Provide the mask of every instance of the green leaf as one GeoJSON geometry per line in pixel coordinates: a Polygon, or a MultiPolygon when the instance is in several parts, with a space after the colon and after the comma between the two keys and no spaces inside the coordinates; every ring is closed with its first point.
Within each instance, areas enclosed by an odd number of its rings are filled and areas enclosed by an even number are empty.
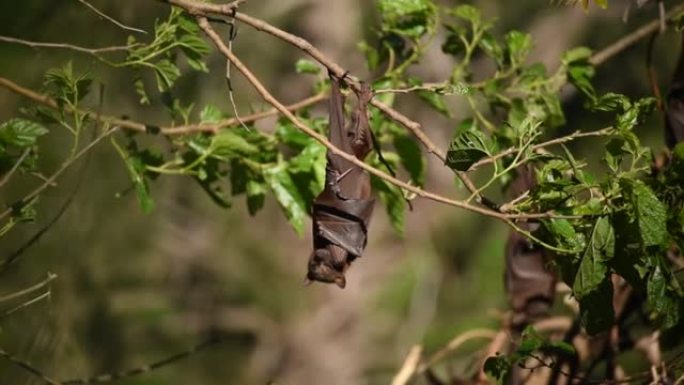
{"type": "Polygon", "coordinates": [[[589,335],[594,335],[607,330],[613,325],[615,315],[613,308],[613,286],[610,276],[607,274],[597,287],[579,300],[580,308],[580,323],[586,330],[589,335]]]}
{"type": "Polygon", "coordinates": [[[682,312],[681,296],[671,287],[670,281],[676,283],[675,277],[669,277],[670,274],[666,274],[660,263],[657,263],[647,280],[647,296],[649,308],[661,322],[661,326],[666,329],[678,325],[682,312]]]}
{"type": "Polygon", "coordinates": [[[574,63],[581,62],[586,62],[590,59],[592,54],[592,50],[586,47],[576,47],[565,52],[563,55],[561,60],[563,64],[567,66],[574,63]]]}
{"type": "Polygon", "coordinates": [[[316,63],[306,59],[300,59],[295,63],[296,72],[302,74],[311,74],[316,75],[320,73],[321,67],[316,63]]]}
{"type": "Polygon", "coordinates": [[[223,117],[222,112],[215,106],[210,104],[206,104],[200,113],[200,119],[202,123],[217,123],[221,121],[223,117]]]}
{"type": "Polygon", "coordinates": [[[1,147],[14,146],[20,148],[24,148],[32,146],[36,143],[37,138],[50,132],[46,128],[39,124],[25,119],[17,118],[13,118],[1,124],[0,125],[0,143],[1,147]]]}
{"type": "Polygon", "coordinates": [[[455,7],[451,13],[455,16],[468,21],[474,24],[478,24],[482,21],[481,13],[478,8],[471,5],[462,5],[455,7]]]}
{"type": "Polygon", "coordinates": [[[578,234],[568,220],[564,219],[551,219],[543,222],[545,229],[551,234],[555,241],[555,242],[560,248],[572,250],[581,250],[583,247],[583,239],[578,234]]]}
{"type": "Polygon", "coordinates": [[[153,210],[155,205],[150,193],[148,182],[146,176],[146,169],[145,164],[142,159],[138,154],[126,152],[113,138],[112,143],[124,161],[126,165],[131,180],[135,189],[139,204],[142,211],[147,214],[153,210]]]}
{"type": "Polygon", "coordinates": [[[413,138],[405,134],[395,134],[394,139],[394,145],[403,166],[408,172],[412,180],[419,186],[423,186],[425,175],[426,163],[419,145],[413,138]]]}
{"type": "Polygon", "coordinates": [[[158,88],[160,92],[166,91],[172,88],[176,81],[180,76],[180,71],[176,65],[167,59],[163,59],[154,64],[154,66],[158,88]]]}
{"type": "Polygon", "coordinates": [[[447,154],[446,165],[455,170],[460,171],[466,171],[475,163],[479,160],[489,155],[487,140],[482,132],[478,129],[474,120],[470,118],[462,121],[457,130],[457,134],[450,144],[447,154]]]}
{"type": "Polygon", "coordinates": [[[625,197],[631,204],[633,218],[637,223],[643,246],[647,247],[660,245],[665,246],[668,236],[666,224],[667,216],[667,210],[664,204],[660,201],[652,190],[640,180],[628,179],[624,178],[620,180],[620,185],[624,191],[625,197]]]}
{"type": "Polygon", "coordinates": [[[511,363],[506,356],[501,355],[498,355],[487,358],[483,366],[483,370],[485,373],[496,381],[497,385],[504,385],[509,383],[509,379],[512,368],[512,364],[511,363]]]}
{"type": "Polygon", "coordinates": [[[285,162],[280,164],[264,168],[263,176],[268,186],[274,195],[289,222],[299,235],[303,235],[304,221],[307,214],[306,205],[299,193],[290,175],[285,168],[285,162]]]}
{"type": "Polygon", "coordinates": [[[239,135],[233,130],[224,130],[213,136],[209,150],[212,156],[215,156],[221,158],[228,158],[236,156],[248,156],[260,152],[259,148],[249,143],[246,139],[239,135]]]}
{"type": "Polygon", "coordinates": [[[255,179],[251,179],[246,182],[246,186],[247,204],[249,214],[253,216],[254,215],[263,208],[265,200],[266,187],[264,183],[255,179]]]}
{"type": "Polygon", "coordinates": [[[134,86],[135,90],[139,97],[140,97],[139,102],[142,105],[149,105],[150,101],[149,97],[146,92],[144,82],[142,78],[137,78],[134,82],[134,86]]]}
{"type": "Polygon", "coordinates": [[[92,81],[87,74],[76,74],[73,70],[71,60],[61,67],[48,70],[45,75],[44,84],[49,95],[54,97],[60,105],[67,103],[72,105],[76,104],[88,94],[92,81]]]}
{"type": "Polygon", "coordinates": [[[434,22],[436,15],[436,8],[430,0],[378,0],[377,4],[379,12],[382,18],[382,29],[385,31],[391,31],[407,37],[411,39],[417,39],[427,32],[429,24],[434,22]]]}
{"type": "Polygon", "coordinates": [[[531,35],[514,30],[506,34],[505,40],[508,58],[511,64],[518,65],[523,63],[532,46],[531,35]]]}
{"type": "Polygon", "coordinates": [[[600,217],[595,224],[586,249],[583,255],[573,286],[573,293],[579,299],[581,299],[593,291],[598,289],[598,287],[608,276],[608,271],[607,262],[614,256],[615,242],[614,230],[608,217],[600,217]]]}

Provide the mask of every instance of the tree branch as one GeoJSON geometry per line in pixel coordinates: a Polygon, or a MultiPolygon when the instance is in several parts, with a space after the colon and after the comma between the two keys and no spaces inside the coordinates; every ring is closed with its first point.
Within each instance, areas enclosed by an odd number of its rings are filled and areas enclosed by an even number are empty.
{"type": "MultiPolygon", "coordinates": [[[[236,118],[229,118],[216,123],[203,123],[178,126],[168,126],[159,128],[159,132],[164,135],[183,135],[201,132],[217,133],[220,129],[235,126],[239,124],[236,118]]],[[[12,92],[25,97],[33,101],[54,109],[60,108],[55,100],[48,96],[34,91],[19,85],[6,78],[0,77],[0,86],[7,89],[12,92]]],[[[78,110],[81,112],[87,113],[89,117],[114,126],[118,126],[125,129],[142,132],[151,131],[154,126],[130,120],[125,120],[103,115],[98,117],[94,111],[78,110]]],[[[321,93],[302,100],[285,107],[290,111],[295,111],[315,104],[326,99],[328,95],[321,93]]],[[[241,118],[243,122],[249,123],[279,114],[277,109],[273,108],[268,110],[252,114],[241,118]]],[[[64,107],[65,111],[69,112],[73,112],[70,108],[64,107]]]]}
{"type": "Polygon", "coordinates": [[[98,15],[109,21],[119,27],[125,30],[146,34],[147,32],[141,29],[136,28],[128,26],[107,15],[99,10],[88,2],[84,0],[77,0],[81,3],[87,7],[98,15]]]}
{"type": "MultiPolygon", "coordinates": [[[[659,29],[661,25],[661,18],[659,17],[648,23],[631,33],[623,37],[594,54],[589,61],[593,66],[598,66],[630,47],[659,29]]],[[[665,16],[665,20],[670,20],[680,13],[684,11],[684,4],[679,4],[671,9],[665,16]]]]}
{"type": "Polygon", "coordinates": [[[21,39],[5,36],[0,36],[0,41],[8,43],[18,44],[34,48],[56,48],[67,49],[88,54],[95,55],[102,53],[120,51],[124,51],[136,46],[140,45],[139,43],[122,46],[114,46],[98,48],[91,48],[83,47],[67,43],[38,42],[21,39]]]}
{"type": "Polygon", "coordinates": [[[420,197],[428,199],[482,214],[488,216],[504,220],[517,219],[546,218],[557,216],[552,213],[514,214],[500,213],[496,211],[467,203],[463,201],[450,199],[424,190],[393,177],[359,160],[354,156],[343,151],[335,146],[324,136],[315,131],[303,123],[273,96],[247,67],[228,48],[216,31],[212,27],[206,17],[197,16],[199,26],[214,43],[219,51],[237,68],[267,103],[271,104],[296,126],[302,131],[325,146],[331,152],[376,176],[396,186],[413,193],[420,197]]]}

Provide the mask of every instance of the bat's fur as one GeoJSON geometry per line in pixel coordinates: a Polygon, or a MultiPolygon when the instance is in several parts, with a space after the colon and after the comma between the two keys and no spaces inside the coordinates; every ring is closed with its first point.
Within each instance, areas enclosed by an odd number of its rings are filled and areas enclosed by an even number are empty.
{"type": "MultiPolygon", "coordinates": [[[[312,223],[314,249],[309,259],[307,280],[338,284],[343,289],[346,284],[345,273],[352,261],[361,256],[367,241],[367,231],[375,200],[371,197],[370,176],[365,170],[328,151],[327,156],[326,181],[324,189],[315,199],[313,204],[312,223]]],[[[332,90],[331,90],[329,118],[329,140],[337,147],[361,160],[372,150],[372,142],[368,119],[367,106],[372,97],[372,92],[368,86],[364,84],[356,95],[358,103],[352,115],[350,124],[345,126],[344,111],[344,98],[340,91],[340,79],[330,75],[332,90]]]]}

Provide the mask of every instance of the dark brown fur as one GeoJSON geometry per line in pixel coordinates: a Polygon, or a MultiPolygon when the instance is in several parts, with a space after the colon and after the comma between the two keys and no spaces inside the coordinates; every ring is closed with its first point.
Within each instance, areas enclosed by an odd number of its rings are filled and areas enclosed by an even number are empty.
{"type": "MultiPolygon", "coordinates": [[[[327,156],[326,180],[324,189],[313,202],[312,225],[314,249],[308,262],[308,273],[306,277],[310,280],[336,284],[343,289],[346,284],[345,273],[352,261],[361,256],[367,242],[367,231],[375,200],[371,196],[370,176],[365,170],[328,151],[327,156]]],[[[340,91],[340,79],[331,76],[331,94],[329,112],[329,139],[333,145],[361,160],[372,150],[372,143],[368,119],[367,105],[372,97],[372,90],[363,83],[361,89],[357,94],[358,104],[352,115],[350,124],[345,127],[344,110],[344,98],[340,91]]]]}

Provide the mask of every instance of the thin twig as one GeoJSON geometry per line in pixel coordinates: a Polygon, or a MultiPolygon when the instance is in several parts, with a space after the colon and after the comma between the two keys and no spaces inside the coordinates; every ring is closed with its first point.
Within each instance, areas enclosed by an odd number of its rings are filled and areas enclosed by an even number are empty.
{"type": "Polygon", "coordinates": [[[136,28],[125,25],[122,23],[100,11],[95,7],[89,3],[84,0],[77,0],[81,3],[87,7],[98,15],[109,21],[119,27],[125,30],[140,33],[147,34],[147,32],[141,29],[136,28]]]}
{"type": "MultiPolygon", "coordinates": [[[[103,133],[73,156],[66,160],[57,171],[54,172],[44,183],[40,185],[26,196],[22,198],[21,202],[29,202],[40,194],[44,190],[50,186],[68,167],[91,149],[103,139],[116,131],[118,127],[113,127],[103,133]]],[[[13,207],[9,207],[0,214],[0,219],[3,219],[12,213],[13,207]]],[[[3,263],[2,267],[5,268],[7,264],[3,263]]]]}
{"type": "Polygon", "coordinates": [[[51,294],[51,290],[48,290],[48,291],[44,293],[39,296],[22,303],[0,315],[0,319],[4,318],[22,309],[32,305],[46,298],[50,298],[51,294]]]}
{"type": "MultiPolygon", "coordinates": [[[[554,139],[534,145],[529,148],[532,151],[536,151],[543,148],[568,142],[580,138],[596,136],[605,136],[609,134],[613,131],[613,127],[607,127],[602,129],[594,131],[584,132],[576,131],[575,133],[562,137],[554,139]]],[[[503,157],[513,154],[519,150],[517,147],[513,147],[488,157],[481,159],[473,164],[468,171],[472,171],[485,164],[491,163],[503,157]]]]}
{"type": "Polygon", "coordinates": [[[24,150],[24,151],[20,156],[19,158],[8,172],[4,175],[0,181],[0,187],[4,186],[10,179],[13,174],[17,171],[19,167],[31,150],[32,149],[28,148],[24,150]]]}
{"type": "Polygon", "coordinates": [[[335,146],[324,136],[315,131],[303,123],[274,97],[245,65],[231,52],[205,17],[198,16],[199,26],[215,44],[218,49],[252,85],[267,103],[272,105],[297,127],[305,133],[325,146],[329,151],[380,178],[396,186],[414,193],[418,196],[475,212],[488,216],[503,219],[523,219],[557,217],[554,213],[514,214],[503,214],[490,209],[474,205],[458,200],[450,199],[424,190],[393,177],[382,171],[370,166],[335,146]]]}
{"type": "Polygon", "coordinates": [[[4,350],[0,348],[0,356],[6,359],[15,365],[29,372],[47,383],[51,385],[81,385],[112,382],[117,380],[151,372],[152,371],[169,365],[189,357],[194,354],[222,341],[219,337],[213,336],[197,344],[191,348],[182,352],[176,353],[158,361],[135,368],[112,373],[108,373],[80,379],[73,379],[62,381],[57,381],[46,375],[40,370],[25,361],[19,359],[8,353],[4,350]]]}
{"type": "Polygon", "coordinates": [[[47,376],[41,371],[30,364],[24,361],[19,359],[5,351],[4,349],[0,348],[0,357],[4,358],[13,364],[29,372],[43,381],[50,385],[64,385],[64,384],[47,376]]]}
{"type": "Polygon", "coordinates": [[[154,370],[167,366],[176,362],[187,358],[221,341],[220,337],[210,337],[187,350],[177,353],[155,362],[135,368],[124,370],[118,372],[102,374],[82,379],[73,379],[62,381],[61,385],[80,385],[110,382],[142,374],[148,373],[154,370]]]}
{"type": "MultiPolygon", "coordinates": [[[[599,51],[592,56],[589,61],[593,66],[598,66],[630,47],[659,29],[661,25],[661,18],[659,17],[648,23],[631,33],[621,38],[615,42],[599,51]]],[[[676,16],[684,10],[684,4],[679,4],[671,9],[665,16],[665,19],[669,20],[676,16]]]]}
{"type": "Polygon", "coordinates": [[[0,41],[8,43],[18,44],[34,48],[52,48],[65,49],[95,55],[102,53],[120,51],[124,51],[136,46],[140,45],[139,43],[122,46],[113,46],[97,48],[89,48],[67,43],[38,42],[21,39],[5,36],[0,36],[0,41]]]}
{"type": "Polygon", "coordinates": [[[401,368],[394,377],[391,383],[393,385],[403,385],[407,384],[410,379],[416,371],[421,356],[422,348],[420,345],[414,345],[410,350],[401,368]]]}
{"type": "Polygon", "coordinates": [[[493,339],[497,334],[496,330],[484,329],[471,329],[457,336],[450,341],[442,348],[435,353],[423,363],[420,365],[416,371],[418,373],[422,373],[424,372],[436,363],[440,361],[450,353],[469,341],[475,339],[493,339]]]}
{"type": "MultiPolygon", "coordinates": [[[[217,133],[220,129],[235,126],[239,123],[236,118],[230,118],[214,123],[209,123],[191,124],[179,126],[160,127],[159,132],[164,135],[183,135],[202,132],[217,133]]],[[[48,96],[23,87],[6,78],[0,77],[0,86],[7,89],[12,92],[54,109],[60,109],[56,101],[48,96]]],[[[114,126],[118,126],[124,129],[142,132],[151,131],[147,128],[153,126],[130,120],[124,120],[109,116],[102,115],[99,121],[114,126]]],[[[317,94],[287,106],[288,110],[293,112],[308,107],[326,99],[327,95],[324,93],[317,94]]],[[[276,115],[280,112],[276,109],[272,108],[268,110],[255,113],[241,118],[243,122],[249,123],[276,115]]],[[[91,118],[96,119],[96,113],[92,111],[78,110],[87,114],[91,118]]],[[[73,112],[68,107],[64,107],[66,112],[73,112]]]]}
{"type": "Polygon", "coordinates": [[[10,301],[30,293],[40,289],[44,287],[57,277],[57,275],[49,272],[47,278],[40,282],[34,285],[29,287],[7,295],[0,297],[0,303],[10,301]]]}

